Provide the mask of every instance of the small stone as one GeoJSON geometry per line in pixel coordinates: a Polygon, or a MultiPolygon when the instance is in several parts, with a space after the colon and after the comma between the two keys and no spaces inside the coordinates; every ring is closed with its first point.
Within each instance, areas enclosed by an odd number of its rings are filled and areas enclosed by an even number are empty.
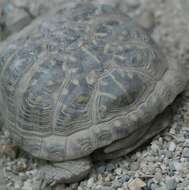
{"type": "Polygon", "coordinates": [[[175,178],[171,177],[167,177],[166,180],[166,185],[168,189],[169,190],[176,190],[177,186],[177,182],[176,182],[175,178]]]}
{"type": "Polygon", "coordinates": [[[187,158],[189,158],[189,148],[184,148],[182,155],[182,157],[187,158]]]}
{"type": "Polygon", "coordinates": [[[101,174],[104,173],[106,169],[105,165],[101,165],[96,168],[98,174],[99,173],[101,174]]]}
{"type": "Polygon", "coordinates": [[[133,180],[132,179],[129,183],[128,181],[128,186],[129,190],[137,190],[141,188],[146,186],[147,185],[143,182],[145,181],[140,180],[142,179],[137,178],[133,180]]]}
{"type": "Polygon", "coordinates": [[[123,175],[118,178],[118,179],[121,183],[128,182],[130,178],[128,175],[123,175]]]}
{"type": "Polygon", "coordinates": [[[147,182],[147,187],[150,188],[151,188],[151,185],[154,184],[154,180],[153,179],[149,179],[147,182]]]}
{"type": "Polygon", "coordinates": [[[130,167],[131,169],[131,170],[135,171],[139,169],[139,162],[133,162],[130,167]]]}
{"type": "Polygon", "coordinates": [[[177,161],[176,161],[173,163],[176,171],[178,171],[182,169],[182,163],[181,163],[177,161]]]}
{"type": "Polygon", "coordinates": [[[185,147],[189,147],[189,139],[185,139],[185,141],[183,145],[185,147]]]}
{"type": "MultiPolygon", "coordinates": [[[[74,183],[70,185],[71,190],[76,190],[78,187],[78,183],[74,183]]],[[[63,189],[63,188],[62,187],[62,189],[63,189]]]]}
{"type": "Polygon", "coordinates": [[[28,167],[25,160],[21,160],[23,161],[18,162],[16,166],[16,171],[21,172],[26,172],[28,168],[28,167]]]}
{"type": "Polygon", "coordinates": [[[103,180],[102,174],[98,174],[97,178],[99,182],[102,182],[103,180]]]}
{"type": "Polygon", "coordinates": [[[94,178],[90,178],[88,181],[87,186],[89,188],[93,187],[94,183],[94,178]]]}
{"type": "Polygon", "coordinates": [[[169,144],[168,150],[174,152],[176,149],[176,145],[172,140],[169,144]]]}
{"type": "Polygon", "coordinates": [[[115,171],[115,172],[117,175],[121,175],[123,171],[122,170],[121,168],[117,168],[115,171]]]}
{"type": "Polygon", "coordinates": [[[16,157],[17,149],[18,147],[16,145],[10,144],[0,144],[0,156],[3,155],[5,155],[13,159],[14,158],[16,157]]]}
{"type": "MultiPolygon", "coordinates": [[[[64,190],[65,188],[65,184],[58,184],[57,186],[56,184],[55,190],[64,190]]],[[[78,187],[78,189],[79,189],[79,188],[78,187]]]]}
{"type": "Polygon", "coordinates": [[[169,162],[168,165],[169,169],[171,174],[173,175],[176,170],[173,162],[169,162]]]}
{"type": "Polygon", "coordinates": [[[22,183],[18,181],[18,183],[17,181],[14,185],[14,187],[16,190],[20,190],[23,184],[22,183]]]}
{"type": "Polygon", "coordinates": [[[159,152],[160,147],[159,149],[159,147],[156,143],[152,142],[151,149],[153,154],[158,154],[159,152]]]}
{"type": "Polygon", "coordinates": [[[115,166],[113,164],[109,163],[108,165],[107,163],[106,170],[108,172],[112,172],[115,168],[115,166]]]}
{"type": "Polygon", "coordinates": [[[161,172],[156,172],[154,178],[154,180],[157,182],[155,183],[160,183],[163,177],[161,172]]]}
{"type": "Polygon", "coordinates": [[[126,181],[124,184],[123,182],[122,188],[123,186],[123,190],[127,190],[128,189],[127,186],[128,188],[128,183],[126,181]]]}
{"type": "Polygon", "coordinates": [[[105,177],[104,181],[107,182],[108,182],[112,181],[113,177],[111,173],[110,173],[105,177]]]}
{"type": "Polygon", "coordinates": [[[33,190],[31,181],[30,180],[26,180],[28,181],[25,181],[23,186],[22,189],[23,190],[33,190]]]}
{"type": "Polygon", "coordinates": [[[171,151],[167,151],[166,153],[166,157],[169,159],[171,159],[173,155],[173,152],[171,151]]]}
{"type": "Polygon", "coordinates": [[[151,184],[151,185],[149,189],[152,190],[156,190],[160,187],[156,184],[155,183],[151,184]]]}
{"type": "Polygon", "coordinates": [[[175,135],[176,133],[175,129],[172,127],[169,132],[170,134],[175,135]]]}
{"type": "Polygon", "coordinates": [[[100,190],[116,190],[110,187],[102,186],[100,190]]]}
{"type": "Polygon", "coordinates": [[[119,181],[115,180],[114,182],[113,180],[112,187],[112,188],[116,189],[122,186],[122,185],[119,181]]]}
{"type": "Polygon", "coordinates": [[[168,190],[166,186],[167,185],[163,185],[156,190],[168,190]]]}

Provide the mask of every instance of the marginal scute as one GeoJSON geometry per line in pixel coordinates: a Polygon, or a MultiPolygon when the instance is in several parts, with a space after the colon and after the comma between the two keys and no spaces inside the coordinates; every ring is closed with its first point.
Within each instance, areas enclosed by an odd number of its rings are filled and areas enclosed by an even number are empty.
{"type": "Polygon", "coordinates": [[[50,115],[52,108],[52,102],[51,98],[48,93],[43,93],[40,88],[35,88],[34,87],[27,89],[27,90],[23,95],[23,97],[22,104],[18,110],[17,125],[21,128],[25,130],[43,131],[43,132],[51,130],[49,126],[51,119],[50,115]]]}
{"type": "Polygon", "coordinates": [[[77,141],[80,146],[81,152],[91,152],[93,149],[93,145],[90,137],[82,137],[77,140],[79,141],[77,141]]]}
{"type": "Polygon", "coordinates": [[[128,129],[127,124],[122,118],[119,118],[119,122],[122,124],[120,126],[116,125],[115,121],[114,120],[114,125],[112,133],[113,135],[113,139],[115,140],[120,139],[127,136],[129,133],[129,129],[128,131],[129,127],[128,129]]]}
{"type": "Polygon", "coordinates": [[[35,62],[35,56],[31,55],[34,53],[35,54],[36,52],[40,53],[41,49],[38,43],[33,43],[29,41],[25,44],[23,44],[25,48],[17,47],[17,50],[14,45],[10,47],[9,56],[8,58],[7,56],[7,61],[4,57],[4,62],[5,62],[1,75],[1,89],[4,101],[6,102],[7,108],[8,113],[4,114],[7,115],[7,120],[9,123],[9,127],[16,127],[16,115],[15,115],[17,108],[15,100],[15,96],[16,92],[18,89],[19,83],[21,79],[23,76],[35,62]]]}
{"type": "Polygon", "coordinates": [[[60,160],[62,159],[62,155],[66,154],[65,153],[65,151],[62,145],[54,144],[55,143],[51,144],[47,147],[48,157],[49,160],[54,160],[52,159],[56,160],[60,160]]]}
{"type": "Polygon", "coordinates": [[[41,148],[42,143],[41,145],[42,142],[41,139],[37,138],[36,138],[33,136],[30,137],[26,136],[27,137],[23,137],[23,142],[22,142],[23,144],[21,145],[25,151],[26,151],[30,150],[33,156],[39,157],[40,155],[41,149],[42,147],[41,148]]]}

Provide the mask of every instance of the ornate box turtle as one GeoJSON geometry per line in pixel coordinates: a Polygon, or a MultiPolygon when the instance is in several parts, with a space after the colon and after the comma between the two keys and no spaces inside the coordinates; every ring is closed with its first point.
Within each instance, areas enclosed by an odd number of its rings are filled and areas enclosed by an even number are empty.
{"type": "Polygon", "coordinates": [[[184,90],[186,83],[185,71],[177,64],[166,59],[157,46],[146,32],[123,13],[109,6],[103,5],[98,6],[92,3],[70,3],[56,11],[53,11],[46,16],[35,21],[29,26],[3,43],[0,49],[0,88],[1,112],[4,123],[4,128],[9,131],[14,142],[26,151],[38,158],[48,160],[51,164],[41,166],[41,170],[45,172],[47,178],[52,178],[58,182],[70,183],[81,179],[91,170],[91,157],[98,159],[109,159],[126,154],[168,126],[170,118],[169,109],[166,109],[173,101],[178,94],[184,90]]]}

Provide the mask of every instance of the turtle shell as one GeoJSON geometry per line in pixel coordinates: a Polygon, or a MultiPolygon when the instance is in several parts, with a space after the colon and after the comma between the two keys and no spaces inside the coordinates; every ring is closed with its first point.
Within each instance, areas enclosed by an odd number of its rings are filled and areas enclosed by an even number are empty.
{"type": "Polygon", "coordinates": [[[10,38],[1,48],[0,63],[0,88],[4,105],[3,115],[5,122],[5,127],[9,130],[13,140],[25,150],[37,157],[55,161],[69,160],[86,156],[94,151],[128,135],[150,121],[166,107],[184,87],[184,81],[177,69],[172,69],[156,45],[146,32],[132,21],[128,16],[106,5],[97,6],[93,4],[74,4],[60,8],[44,17],[39,19],[19,33],[10,38]]]}

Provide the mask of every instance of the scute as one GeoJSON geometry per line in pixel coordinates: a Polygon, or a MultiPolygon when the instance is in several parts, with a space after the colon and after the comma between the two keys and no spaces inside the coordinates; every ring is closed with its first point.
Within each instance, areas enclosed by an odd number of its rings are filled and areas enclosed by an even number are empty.
{"type": "Polygon", "coordinates": [[[42,61],[37,70],[33,74],[29,70],[29,75],[25,78],[30,78],[27,80],[23,79],[23,86],[26,86],[24,91],[22,91],[22,95],[18,97],[18,101],[20,101],[20,105],[18,105],[18,110],[17,125],[21,128],[26,130],[30,130],[42,132],[48,132],[52,131],[52,116],[55,102],[57,101],[58,91],[64,80],[65,74],[62,68],[62,60],[59,60],[53,57],[50,57],[43,60],[38,60],[39,62],[42,61]]]}
{"type": "Polygon", "coordinates": [[[59,131],[66,133],[64,134],[71,133],[72,133],[76,131],[81,130],[82,126],[84,126],[89,125],[90,121],[88,110],[88,104],[91,97],[92,92],[92,88],[87,84],[85,80],[78,80],[78,83],[72,83],[75,81],[70,81],[63,91],[60,95],[59,103],[61,104],[60,109],[56,111],[56,118],[57,116],[55,130],[58,134],[59,131]],[[64,90],[68,91],[65,95],[64,92],[63,94],[64,90]]]}
{"type": "Polygon", "coordinates": [[[115,117],[118,117],[121,113],[129,111],[129,107],[133,106],[133,105],[139,103],[142,98],[146,96],[147,93],[150,88],[150,85],[153,89],[154,84],[147,79],[146,79],[144,75],[135,71],[130,70],[128,70],[115,69],[110,72],[107,73],[103,78],[99,80],[98,87],[96,91],[96,101],[94,102],[96,109],[95,111],[97,115],[96,117],[97,123],[104,121],[107,121],[115,117]]]}

